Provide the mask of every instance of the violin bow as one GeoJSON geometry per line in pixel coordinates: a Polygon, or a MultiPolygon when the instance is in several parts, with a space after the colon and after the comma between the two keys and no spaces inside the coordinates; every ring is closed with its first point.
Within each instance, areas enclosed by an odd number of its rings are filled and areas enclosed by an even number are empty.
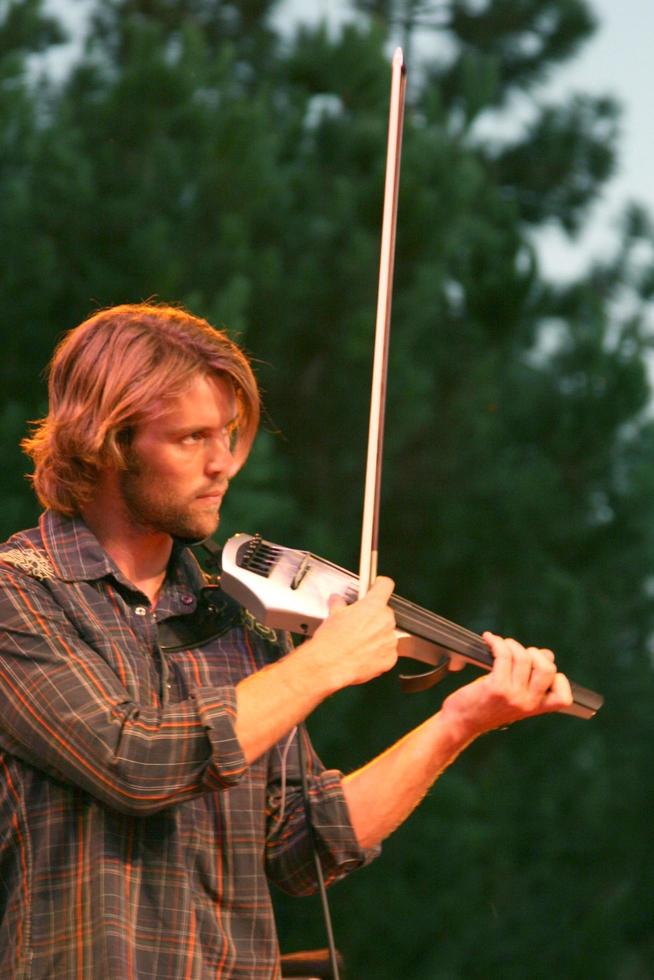
{"type": "MultiPolygon", "coordinates": [[[[394,51],[392,62],[386,165],[375,333],[369,426],[360,553],[358,597],[363,598],[377,576],[381,477],[391,311],[401,153],[406,85],[406,71],[402,49],[398,47],[394,51]]],[[[444,653],[438,663],[428,671],[419,675],[400,675],[400,683],[406,692],[426,689],[441,680],[449,670],[449,655],[444,653]]]]}
{"type": "Polygon", "coordinates": [[[393,279],[400,165],[406,82],[406,71],[402,49],[398,47],[394,51],[392,63],[386,164],[374,350],[367,457],[365,478],[359,573],[359,598],[364,597],[377,575],[380,499],[384,424],[393,279]]]}

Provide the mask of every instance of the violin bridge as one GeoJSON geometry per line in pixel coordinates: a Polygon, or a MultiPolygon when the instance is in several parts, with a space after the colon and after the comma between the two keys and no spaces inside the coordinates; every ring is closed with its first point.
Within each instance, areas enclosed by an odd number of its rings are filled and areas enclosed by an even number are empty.
{"type": "Polygon", "coordinates": [[[294,576],[290,584],[290,589],[296,590],[300,585],[309,570],[309,555],[307,552],[302,559],[294,576]]]}

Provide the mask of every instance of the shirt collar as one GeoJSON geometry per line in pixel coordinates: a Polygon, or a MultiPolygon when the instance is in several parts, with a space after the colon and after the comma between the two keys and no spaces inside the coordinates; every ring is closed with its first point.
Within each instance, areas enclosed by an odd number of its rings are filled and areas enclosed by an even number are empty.
{"type": "MultiPolygon", "coordinates": [[[[52,511],[47,511],[41,515],[40,524],[42,539],[49,558],[56,570],[58,577],[65,581],[94,581],[110,576],[133,589],[134,585],[127,580],[113,560],[106,553],[93,533],[80,516],[69,517],[52,511]]],[[[202,588],[206,584],[201,569],[187,547],[175,541],[168,568],[167,583],[184,593],[202,588]]]]}
{"type": "Polygon", "coordinates": [[[39,522],[43,542],[49,558],[56,570],[58,577],[66,581],[96,580],[109,575],[121,577],[118,568],[102,548],[96,537],[80,517],[70,517],[51,511],[46,511],[41,517],[39,522]]]}

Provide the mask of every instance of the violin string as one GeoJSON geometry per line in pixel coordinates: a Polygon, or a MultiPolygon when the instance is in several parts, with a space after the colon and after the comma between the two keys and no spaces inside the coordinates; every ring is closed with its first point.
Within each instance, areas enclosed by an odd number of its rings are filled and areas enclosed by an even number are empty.
{"type": "MultiPolygon", "coordinates": [[[[403,615],[407,625],[418,625],[427,631],[436,629],[445,641],[458,641],[464,644],[466,652],[472,647],[476,652],[490,659],[486,646],[479,635],[413,603],[393,593],[390,602],[391,607],[403,615]]],[[[356,586],[359,577],[330,561],[312,554],[307,556],[321,564],[346,577],[356,586]]]]}
{"type": "MultiPolygon", "coordinates": [[[[441,642],[445,647],[450,640],[454,645],[459,645],[460,649],[453,652],[464,652],[468,654],[475,654],[475,659],[480,666],[491,667],[493,660],[492,656],[479,635],[445,619],[393,594],[391,598],[391,606],[402,614],[402,620],[409,632],[413,626],[413,632],[420,636],[419,630],[414,627],[426,627],[426,633],[431,627],[434,642],[441,642]],[[433,629],[437,625],[439,629],[433,629]]],[[[571,681],[574,702],[584,704],[587,696],[585,690],[571,681]]]]}
{"type": "Polygon", "coordinates": [[[440,626],[446,631],[450,633],[459,635],[474,642],[482,642],[479,635],[469,630],[415,604],[398,596],[393,595],[391,598],[391,606],[407,616],[411,616],[416,622],[421,622],[427,625],[432,624],[440,626]]]}
{"type": "MultiPolygon", "coordinates": [[[[477,662],[485,666],[491,666],[492,658],[480,635],[460,626],[393,593],[390,602],[391,608],[401,614],[409,632],[412,625],[417,636],[421,635],[418,627],[428,634],[431,629],[431,636],[424,637],[433,642],[440,642],[447,648],[448,642],[462,646],[467,654],[475,653],[477,662]],[[432,639],[437,633],[440,638],[432,639]]],[[[306,552],[296,551],[295,553],[314,560],[319,565],[328,567],[351,582],[353,587],[358,583],[358,577],[335,563],[306,552]]],[[[578,692],[587,692],[572,682],[573,693],[576,702],[578,692]]],[[[295,549],[283,549],[287,553],[295,549]]]]}
{"type": "Polygon", "coordinates": [[[441,635],[453,640],[457,639],[469,646],[486,651],[485,645],[479,635],[447,620],[434,613],[429,612],[399,597],[393,596],[390,603],[392,608],[403,615],[404,622],[434,630],[437,635],[441,635]]]}
{"type": "Polygon", "coordinates": [[[400,629],[405,628],[410,634],[441,647],[450,652],[461,654],[484,666],[491,666],[492,658],[487,648],[482,644],[471,643],[454,634],[424,632],[417,628],[409,621],[398,623],[400,629]]]}
{"type": "MultiPolygon", "coordinates": [[[[425,609],[393,593],[389,603],[392,609],[399,613],[408,632],[413,632],[418,636],[425,634],[424,638],[432,642],[439,643],[446,648],[472,656],[480,666],[491,667],[492,658],[480,635],[425,609]]],[[[319,565],[329,568],[347,579],[355,589],[359,578],[351,572],[325,559],[306,552],[294,551],[298,555],[302,555],[304,559],[312,559],[319,565]]],[[[572,683],[573,695],[577,702],[577,693],[585,690],[572,683]]],[[[287,553],[295,549],[283,549],[287,553]]]]}

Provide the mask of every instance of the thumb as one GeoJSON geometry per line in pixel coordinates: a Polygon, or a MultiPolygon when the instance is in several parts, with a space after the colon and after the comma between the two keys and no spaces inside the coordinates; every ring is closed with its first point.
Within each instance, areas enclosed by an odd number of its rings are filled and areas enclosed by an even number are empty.
{"type": "Polygon", "coordinates": [[[395,584],[393,580],[384,576],[380,576],[375,579],[367,594],[374,597],[375,601],[379,601],[383,604],[387,603],[391,597],[395,584]]]}
{"type": "Polygon", "coordinates": [[[340,594],[334,594],[328,597],[328,603],[329,615],[339,609],[345,608],[347,604],[346,600],[340,594]]]}

